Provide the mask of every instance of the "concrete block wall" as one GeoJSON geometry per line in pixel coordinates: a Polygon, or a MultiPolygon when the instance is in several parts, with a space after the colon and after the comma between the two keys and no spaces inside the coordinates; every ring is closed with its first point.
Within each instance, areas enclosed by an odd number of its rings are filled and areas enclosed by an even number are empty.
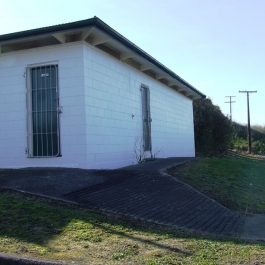
{"type": "Polygon", "coordinates": [[[76,44],[60,45],[51,47],[39,48],[3,54],[0,54],[0,168],[7,168],[58,166],[73,167],[85,167],[86,161],[85,130],[84,91],[83,56],[83,52],[82,43],[74,43],[76,44]],[[62,157],[48,158],[28,158],[25,150],[27,147],[27,119],[26,96],[27,89],[24,75],[25,71],[25,67],[34,67],[44,64],[58,64],[59,74],[59,87],[60,105],[63,106],[63,112],[60,116],[60,122],[61,144],[62,157]]]}
{"type": "MultiPolygon", "coordinates": [[[[150,92],[150,100],[152,123],[152,135],[153,151],[154,155],[158,150],[157,157],[171,157],[175,156],[184,157],[190,157],[194,156],[194,141],[193,120],[192,101],[166,86],[131,67],[119,61],[87,44],[84,48],[85,99],[86,102],[87,168],[115,168],[137,163],[134,153],[134,145],[136,137],[142,137],[142,117],[141,84],[149,86],[150,92]]],[[[148,152],[147,156],[151,156],[148,152]]]]}
{"type": "Polygon", "coordinates": [[[194,134],[192,101],[170,88],[163,85],[153,83],[152,89],[151,100],[152,124],[152,131],[153,151],[154,155],[158,151],[157,157],[195,157],[194,134]]]}
{"type": "Polygon", "coordinates": [[[141,83],[137,80],[137,85],[134,84],[135,80],[131,77],[131,69],[121,63],[108,55],[88,45],[84,46],[84,63],[86,104],[87,134],[87,159],[89,168],[116,168],[132,164],[135,160],[133,150],[135,136],[141,136],[142,124],[140,119],[142,111],[140,101],[141,103],[140,87],[141,83]]]}
{"type": "Polygon", "coordinates": [[[79,42],[68,44],[9,53],[0,55],[0,168],[39,167],[53,166],[87,168],[116,168],[137,163],[134,153],[134,145],[136,137],[142,137],[142,117],[141,84],[148,86],[150,90],[150,102],[152,122],[152,139],[153,153],[160,150],[156,157],[194,156],[194,144],[192,102],[182,95],[131,67],[88,44],[79,42]],[[26,88],[24,74],[25,68],[54,63],[58,64],[59,74],[59,92],[60,104],[63,108],[63,112],[60,116],[61,157],[49,158],[28,158],[25,152],[27,145],[27,129],[26,88]]]}

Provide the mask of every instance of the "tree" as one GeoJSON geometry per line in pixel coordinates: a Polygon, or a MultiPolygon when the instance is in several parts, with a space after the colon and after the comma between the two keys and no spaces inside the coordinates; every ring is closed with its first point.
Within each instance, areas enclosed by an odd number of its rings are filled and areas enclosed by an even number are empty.
{"type": "Polygon", "coordinates": [[[193,101],[194,121],[195,139],[195,143],[196,155],[207,156],[212,156],[219,155],[225,152],[230,146],[232,142],[234,133],[232,122],[221,112],[220,108],[212,103],[211,99],[207,98],[205,99],[200,99],[193,101]]]}

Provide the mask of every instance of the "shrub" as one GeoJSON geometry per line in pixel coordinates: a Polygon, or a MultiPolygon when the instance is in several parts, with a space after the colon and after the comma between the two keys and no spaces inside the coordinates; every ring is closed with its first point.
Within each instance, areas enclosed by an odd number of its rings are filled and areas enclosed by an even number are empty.
{"type": "Polygon", "coordinates": [[[230,120],[221,112],[220,108],[212,103],[211,99],[207,98],[205,99],[198,99],[193,102],[194,118],[195,142],[196,155],[205,156],[212,156],[219,155],[225,152],[231,146],[234,135],[234,129],[232,124],[230,120]]]}
{"type": "MultiPolygon", "coordinates": [[[[251,126],[251,133],[252,149],[252,153],[256,154],[263,155],[265,154],[265,128],[264,126],[254,125],[255,126],[251,126]]],[[[247,140],[248,134],[247,125],[243,125],[236,123],[234,123],[235,133],[234,148],[239,151],[247,151],[248,149],[248,138],[247,140]]]]}

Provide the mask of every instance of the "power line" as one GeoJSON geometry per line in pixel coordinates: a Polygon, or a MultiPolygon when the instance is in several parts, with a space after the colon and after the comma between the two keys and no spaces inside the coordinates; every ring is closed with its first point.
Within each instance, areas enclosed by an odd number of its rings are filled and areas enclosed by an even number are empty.
{"type": "Polygon", "coordinates": [[[231,99],[232,97],[236,97],[237,96],[226,96],[224,97],[229,97],[230,99],[230,101],[228,102],[224,102],[226,103],[230,103],[230,119],[232,122],[232,103],[235,103],[235,101],[231,101],[231,99]]]}
{"type": "Polygon", "coordinates": [[[247,106],[248,122],[248,152],[250,155],[251,151],[251,137],[250,122],[250,117],[249,102],[249,93],[257,93],[257,89],[256,91],[248,91],[244,90],[246,91],[239,91],[239,93],[246,93],[247,95],[247,106]]]}

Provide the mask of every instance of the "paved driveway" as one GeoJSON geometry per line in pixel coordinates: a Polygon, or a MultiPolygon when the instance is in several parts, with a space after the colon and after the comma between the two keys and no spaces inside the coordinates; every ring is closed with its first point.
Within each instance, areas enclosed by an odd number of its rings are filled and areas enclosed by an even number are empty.
{"type": "Polygon", "coordinates": [[[151,221],[160,224],[168,225],[173,227],[198,231],[214,235],[227,236],[237,236],[241,233],[245,218],[244,216],[233,212],[224,207],[190,187],[178,181],[174,178],[164,173],[162,169],[172,165],[180,164],[188,160],[188,158],[168,158],[145,163],[116,170],[89,170],[58,168],[31,168],[11,170],[0,170],[0,186],[4,187],[55,198],[74,202],[86,207],[127,216],[146,221],[151,221]]]}

